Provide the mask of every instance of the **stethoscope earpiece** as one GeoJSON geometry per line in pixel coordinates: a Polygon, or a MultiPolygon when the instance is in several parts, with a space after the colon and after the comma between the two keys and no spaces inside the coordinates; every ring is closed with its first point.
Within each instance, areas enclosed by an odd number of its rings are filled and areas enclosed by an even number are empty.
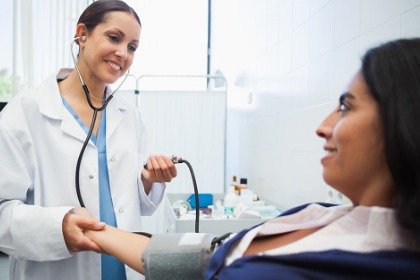
{"type": "Polygon", "coordinates": [[[73,61],[82,87],[84,91],[89,105],[92,109],[92,110],[101,111],[105,109],[108,103],[112,98],[115,92],[120,88],[127,78],[129,74],[129,68],[124,78],[119,85],[103,102],[102,106],[100,107],[96,107],[92,104],[90,96],[90,92],[86,84],[85,84],[79,69],[73,49],[73,44],[78,40],[82,40],[82,41],[86,40],[87,36],[84,35],[80,37],[75,37],[72,42],[71,45],[70,49],[73,61]]]}

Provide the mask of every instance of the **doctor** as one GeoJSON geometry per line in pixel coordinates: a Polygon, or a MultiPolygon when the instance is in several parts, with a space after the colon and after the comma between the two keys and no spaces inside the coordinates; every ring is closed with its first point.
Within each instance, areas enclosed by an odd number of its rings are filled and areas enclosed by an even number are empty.
{"type": "MultiPolygon", "coordinates": [[[[80,170],[80,191],[87,209],[103,222],[73,214],[71,210],[80,205],[75,190],[75,172],[78,156],[90,126],[93,112],[88,104],[76,70],[62,69],[44,81],[40,87],[16,95],[1,113],[0,125],[4,128],[0,138],[1,155],[0,182],[0,249],[10,255],[11,268],[10,273],[12,279],[135,279],[139,277],[114,258],[105,254],[99,255],[91,251],[99,251],[99,247],[82,233],[86,229],[101,230],[105,223],[129,231],[141,231],[140,215],[152,215],[163,196],[165,187],[164,182],[170,182],[176,175],[176,168],[167,156],[145,156],[145,129],[138,110],[132,105],[115,95],[104,110],[98,112],[92,135],[85,150],[80,170]],[[147,161],[147,168],[141,167],[147,161]]],[[[111,93],[107,85],[113,83],[127,72],[133,61],[139,42],[141,24],[137,13],[123,1],[110,0],[99,0],[87,7],[80,17],[76,29],[75,42],[80,46],[76,63],[87,87],[94,106],[101,107],[104,101],[111,93]]]]}

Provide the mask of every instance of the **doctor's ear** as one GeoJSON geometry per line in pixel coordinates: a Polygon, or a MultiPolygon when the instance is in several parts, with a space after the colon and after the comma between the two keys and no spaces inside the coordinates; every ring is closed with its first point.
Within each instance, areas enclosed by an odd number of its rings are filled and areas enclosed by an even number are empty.
{"type": "Polygon", "coordinates": [[[76,37],[80,38],[79,39],[78,42],[81,44],[85,42],[87,39],[87,35],[89,34],[89,30],[87,29],[85,24],[81,23],[79,23],[76,28],[76,37]]]}
{"type": "Polygon", "coordinates": [[[86,42],[87,36],[85,35],[81,35],[83,36],[79,36],[75,38],[77,40],[77,44],[81,47],[83,48],[84,46],[85,40],[86,42]]]}

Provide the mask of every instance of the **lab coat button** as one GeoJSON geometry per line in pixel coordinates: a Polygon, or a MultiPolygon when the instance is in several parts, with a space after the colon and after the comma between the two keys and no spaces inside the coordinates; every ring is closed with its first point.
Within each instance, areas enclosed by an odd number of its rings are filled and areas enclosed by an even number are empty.
{"type": "Polygon", "coordinates": [[[123,208],[119,208],[119,213],[123,213],[124,212],[123,208]]]}
{"type": "Polygon", "coordinates": [[[90,174],[89,177],[91,179],[95,178],[94,177],[94,175],[90,174]]]}
{"type": "Polygon", "coordinates": [[[116,159],[114,155],[110,158],[110,161],[115,161],[115,159],[116,159]]]}

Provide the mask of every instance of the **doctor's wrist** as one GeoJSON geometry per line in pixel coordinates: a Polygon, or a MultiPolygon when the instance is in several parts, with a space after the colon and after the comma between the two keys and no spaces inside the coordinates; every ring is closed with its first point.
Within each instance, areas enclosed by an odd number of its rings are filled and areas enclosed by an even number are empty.
{"type": "Polygon", "coordinates": [[[153,184],[153,182],[146,179],[142,171],[141,176],[141,180],[143,185],[144,191],[146,194],[147,196],[150,192],[153,184]]]}

